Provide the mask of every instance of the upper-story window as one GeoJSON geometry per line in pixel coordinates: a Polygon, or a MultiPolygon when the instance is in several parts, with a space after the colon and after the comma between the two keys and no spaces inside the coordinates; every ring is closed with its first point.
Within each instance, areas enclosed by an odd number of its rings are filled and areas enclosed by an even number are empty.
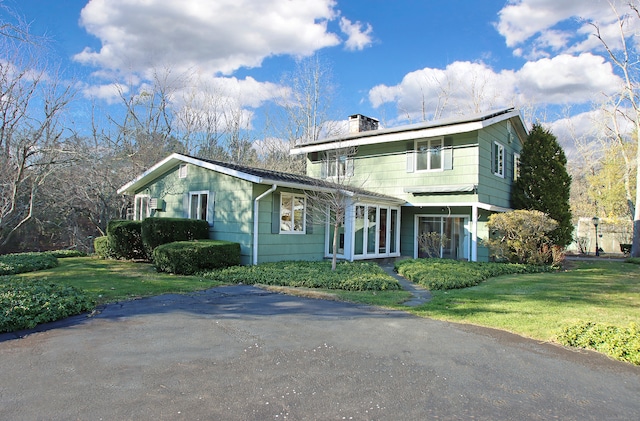
{"type": "Polygon", "coordinates": [[[329,151],[325,153],[326,161],[323,168],[323,178],[329,177],[340,178],[353,176],[353,159],[346,154],[335,151],[329,151]]]}
{"type": "Polygon", "coordinates": [[[306,197],[301,195],[287,194],[283,193],[281,196],[280,211],[280,233],[294,233],[305,234],[306,207],[306,197]]]}
{"type": "Polygon", "coordinates": [[[498,142],[493,141],[492,161],[492,165],[493,173],[500,177],[504,177],[504,169],[505,165],[504,152],[504,146],[498,142]]]}
{"type": "Polygon", "coordinates": [[[416,169],[417,171],[440,170],[444,167],[442,166],[443,158],[443,138],[439,138],[435,139],[421,140],[415,142],[416,169]]]}
{"type": "Polygon", "coordinates": [[[520,154],[516,153],[514,153],[514,162],[513,175],[513,179],[514,181],[517,180],[520,174],[520,154]]]}

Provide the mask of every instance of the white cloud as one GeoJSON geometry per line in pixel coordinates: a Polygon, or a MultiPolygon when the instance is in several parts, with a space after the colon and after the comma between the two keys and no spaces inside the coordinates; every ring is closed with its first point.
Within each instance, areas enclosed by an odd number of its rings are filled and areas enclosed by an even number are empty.
{"type": "Polygon", "coordinates": [[[342,32],[348,36],[345,46],[347,49],[352,51],[357,50],[362,50],[372,44],[372,35],[373,29],[370,24],[364,24],[358,21],[353,24],[349,19],[342,17],[340,20],[340,28],[342,32]]]}
{"type": "Polygon", "coordinates": [[[169,67],[182,71],[192,68],[197,68],[209,73],[229,74],[242,67],[258,67],[266,57],[278,55],[306,56],[322,48],[338,45],[340,41],[339,37],[327,29],[328,22],[337,18],[336,0],[319,0],[311,2],[302,0],[92,0],[82,10],[80,23],[90,33],[100,39],[102,46],[97,52],[88,48],[75,56],[76,61],[102,68],[137,71],[155,67],[169,67]]]}
{"type": "Polygon", "coordinates": [[[406,75],[397,86],[378,85],[369,91],[369,100],[376,109],[386,103],[396,103],[399,115],[413,119],[418,119],[483,111],[505,106],[528,107],[538,108],[552,105],[585,104],[593,101],[597,102],[604,98],[602,94],[610,94],[618,91],[621,85],[621,79],[613,73],[612,66],[600,56],[585,53],[578,56],[564,55],[527,62],[520,70],[507,70],[495,71],[485,63],[465,62],[455,62],[443,69],[427,68],[412,72],[406,75]]]}
{"type": "MultiPolygon", "coordinates": [[[[499,13],[499,19],[495,26],[498,31],[505,39],[507,46],[514,48],[515,55],[534,59],[551,55],[555,52],[579,53],[603,49],[599,40],[593,36],[595,29],[590,23],[597,25],[605,41],[614,49],[621,46],[617,15],[622,16],[630,12],[626,0],[588,0],[511,0],[499,13]]],[[[629,35],[635,33],[639,28],[627,28],[629,35]]],[[[628,21],[628,24],[637,25],[637,19],[628,21]]]]}
{"type": "Polygon", "coordinates": [[[444,69],[426,68],[406,74],[400,84],[393,86],[379,85],[371,89],[369,93],[369,98],[373,106],[377,108],[385,103],[393,102],[397,103],[399,114],[410,119],[432,118],[450,114],[472,113],[497,107],[511,105],[516,96],[514,71],[504,70],[497,73],[486,64],[473,62],[454,62],[444,69]]]}
{"type": "Polygon", "coordinates": [[[112,84],[106,84],[85,86],[81,88],[83,95],[88,98],[94,98],[102,100],[109,104],[119,103],[121,94],[126,94],[130,89],[125,85],[114,83],[112,84]]]}
{"type": "Polygon", "coordinates": [[[611,64],[605,61],[603,57],[585,53],[579,56],[561,55],[532,62],[527,62],[517,73],[517,86],[523,100],[538,104],[578,104],[600,100],[603,94],[610,94],[619,90],[622,80],[614,74],[611,64]]]}

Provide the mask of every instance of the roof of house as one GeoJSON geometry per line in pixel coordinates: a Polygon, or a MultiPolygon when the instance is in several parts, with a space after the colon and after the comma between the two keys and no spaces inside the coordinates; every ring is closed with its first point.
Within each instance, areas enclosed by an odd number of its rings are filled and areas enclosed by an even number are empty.
{"type": "Polygon", "coordinates": [[[435,137],[475,131],[505,120],[511,120],[519,136],[524,139],[527,134],[520,111],[513,108],[506,108],[487,112],[464,116],[451,117],[414,124],[382,129],[358,132],[305,143],[292,148],[290,152],[292,155],[336,149],[336,147],[343,148],[354,147],[362,145],[435,137]]]}
{"type": "Polygon", "coordinates": [[[303,190],[322,191],[340,190],[351,196],[360,196],[365,198],[401,204],[404,200],[355,187],[338,184],[302,175],[257,168],[218,161],[199,158],[182,154],[174,153],[153,166],[130,182],[118,189],[118,194],[132,194],[181,163],[188,163],[220,173],[239,178],[256,184],[275,185],[303,190]]]}

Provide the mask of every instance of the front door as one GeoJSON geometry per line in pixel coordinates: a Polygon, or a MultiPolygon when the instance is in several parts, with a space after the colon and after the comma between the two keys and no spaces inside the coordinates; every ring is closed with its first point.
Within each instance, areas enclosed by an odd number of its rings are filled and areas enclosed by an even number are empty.
{"type": "Polygon", "coordinates": [[[417,249],[416,257],[437,257],[453,259],[469,259],[467,232],[464,225],[469,218],[452,216],[448,217],[436,216],[417,216],[417,232],[415,248],[417,249]]]}

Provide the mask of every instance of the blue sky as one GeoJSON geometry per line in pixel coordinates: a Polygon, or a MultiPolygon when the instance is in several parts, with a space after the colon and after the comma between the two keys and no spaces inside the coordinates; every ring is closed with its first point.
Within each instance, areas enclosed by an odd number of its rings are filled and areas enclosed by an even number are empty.
{"type": "Polygon", "coordinates": [[[348,114],[360,113],[379,118],[387,127],[439,116],[461,114],[507,106],[522,108],[527,118],[541,118],[563,134],[567,124],[582,128],[597,102],[619,89],[620,80],[597,41],[590,35],[594,29],[586,21],[596,21],[606,32],[615,47],[615,17],[607,0],[597,0],[293,0],[0,0],[30,23],[32,33],[48,35],[53,59],[59,61],[69,76],[78,78],[81,99],[108,106],[114,103],[115,86],[135,92],[148,82],[150,71],[170,67],[174,73],[196,73],[198,81],[189,83],[192,88],[214,84],[258,122],[261,108],[287,91],[281,75],[294,71],[296,58],[316,54],[331,68],[336,90],[332,118],[346,118],[348,114]]]}

